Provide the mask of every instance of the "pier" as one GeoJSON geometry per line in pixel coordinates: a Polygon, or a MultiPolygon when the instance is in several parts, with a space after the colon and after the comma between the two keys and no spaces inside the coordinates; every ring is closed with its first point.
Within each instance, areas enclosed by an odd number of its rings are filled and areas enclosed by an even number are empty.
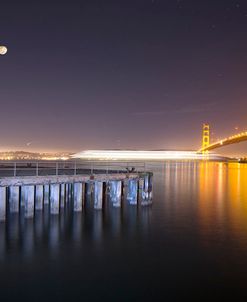
{"type": "Polygon", "coordinates": [[[116,163],[62,162],[22,162],[0,162],[0,220],[5,221],[8,213],[20,213],[23,209],[25,218],[29,219],[34,217],[36,212],[42,211],[47,205],[51,215],[58,215],[69,203],[75,212],[81,212],[87,203],[91,203],[95,210],[103,210],[107,202],[113,207],[120,208],[127,203],[131,205],[139,206],[146,206],[152,204],[152,193],[153,173],[145,171],[145,165],[140,163],[116,163]]]}

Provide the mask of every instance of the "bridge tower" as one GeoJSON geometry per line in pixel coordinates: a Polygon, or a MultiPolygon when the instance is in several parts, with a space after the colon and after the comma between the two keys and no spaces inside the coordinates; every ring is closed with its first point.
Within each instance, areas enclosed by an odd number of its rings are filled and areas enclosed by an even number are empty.
{"type": "MultiPolygon", "coordinates": [[[[207,147],[210,145],[210,128],[209,124],[203,124],[202,142],[202,148],[206,148],[207,147]]],[[[207,151],[203,151],[204,154],[209,152],[207,151]]]]}

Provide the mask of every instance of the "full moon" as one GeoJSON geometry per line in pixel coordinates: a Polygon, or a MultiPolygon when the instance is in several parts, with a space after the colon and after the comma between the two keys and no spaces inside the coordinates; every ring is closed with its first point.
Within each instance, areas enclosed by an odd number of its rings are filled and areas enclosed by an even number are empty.
{"type": "Polygon", "coordinates": [[[7,52],[7,47],[5,46],[0,46],[0,55],[5,55],[7,52]]]}

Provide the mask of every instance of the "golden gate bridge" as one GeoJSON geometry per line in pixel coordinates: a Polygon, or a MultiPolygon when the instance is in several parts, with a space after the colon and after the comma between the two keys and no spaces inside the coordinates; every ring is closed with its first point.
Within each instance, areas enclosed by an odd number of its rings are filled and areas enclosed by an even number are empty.
{"type": "Polygon", "coordinates": [[[247,131],[242,132],[225,138],[221,139],[211,143],[210,140],[210,128],[209,124],[203,124],[202,144],[202,146],[198,151],[198,153],[207,153],[212,150],[229,145],[237,143],[244,141],[247,141],[247,131]]]}

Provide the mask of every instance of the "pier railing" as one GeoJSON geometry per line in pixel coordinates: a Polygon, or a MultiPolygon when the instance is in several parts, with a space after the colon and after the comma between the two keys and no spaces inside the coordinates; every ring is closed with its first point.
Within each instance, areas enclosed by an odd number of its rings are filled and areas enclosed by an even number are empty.
{"type": "Polygon", "coordinates": [[[144,162],[117,162],[113,161],[109,162],[103,161],[102,162],[96,161],[25,161],[21,161],[0,161],[0,177],[7,177],[30,176],[41,176],[52,175],[56,176],[61,175],[78,175],[82,174],[87,175],[116,173],[129,172],[146,172],[146,166],[144,162]]]}

